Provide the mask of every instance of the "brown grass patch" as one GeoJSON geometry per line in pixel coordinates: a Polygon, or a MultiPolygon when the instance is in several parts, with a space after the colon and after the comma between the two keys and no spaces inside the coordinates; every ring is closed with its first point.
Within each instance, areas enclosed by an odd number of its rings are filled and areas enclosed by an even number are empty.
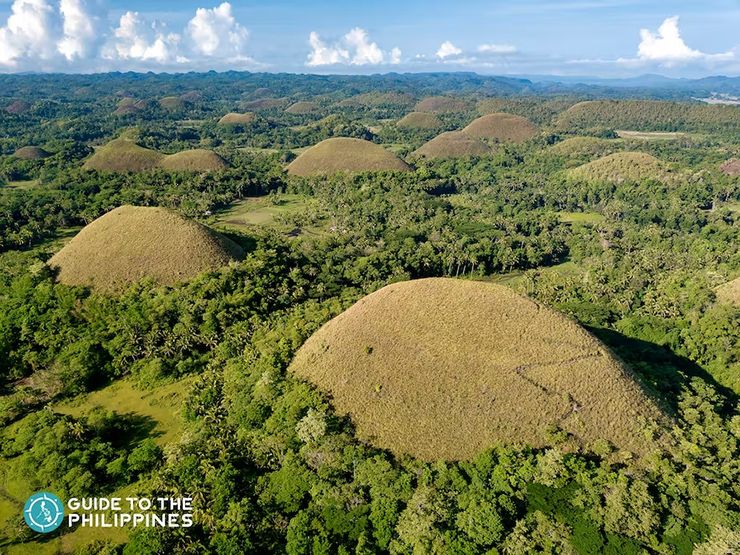
{"type": "Polygon", "coordinates": [[[142,110],[149,108],[151,105],[151,101],[146,99],[142,99],[142,100],[137,101],[134,105],[137,109],[142,110]]]}
{"type": "Polygon", "coordinates": [[[314,114],[321,112],[323,110],[319,104],[312,102],[299,101],[293,104],[284,111],[288,113],[297,115],[314,114]]]}
{"type": "Polygon", "coordinates": [[[257,119],[257,117],[253,112],[241,113],[232,113],[227,114],[221,118],[218,122],[218,124],[227,125],[246,125],[254,123],[257,119]]]}
{"type": "Polygon", "coordinates": [[[185,101],[178,97],[165,97],[161,99],[160,98],[159,103],[160,107],[167,110],[183,110],[185,107],[185,101]]]}
{"type": "Polygon", "coordinates": [[[417,104],[414,111],[421,112],[435,112],[444,113],[461,112],[470,108],[470,103],[465,100],[441,96],[425,98],[417,104]]]}
{"type": "Polygon", "coordinates": [[[30,103],[23,101],[16,101],[5,108],[7,112],[15,115],[22,114],[27,112],[31,109],[32,105],[30,103]]]}
{"type": "Polygon", "coordinates": [[[258,111],[283,108],[288,104],[289,100],[286,98],[281,98],[277,99],[273,98],[264,98],[240,103],[239,108],[246,111],[258,111]]]}
{"type": "Polygon", "coordinates": [[[351,415],[359,437],[370,440],[376,446],[431,461],[468,459],[497,442],[548,446],[547,428],[554,425],[572,434],[572,441],[583,447],[603,439],[622,449],[644,456],[656,447],[642,432],[641,421],[663,421],[663,414],[644,392],[635,375],[599,341],[567,317],[497,284],[437,278],[392,284],[366,297],[316,332],[298,352],[289,370],[329,393],[338,413],[351,415]]]}
{"type": "Polygon", "coordinates": [[[497,113],[480,117],[469,124],[463,131],[474,137],[510,142],[522,142],[532,138],[538,135],[539,131],[538,127],[526,118],[512,114],[502,113],[497,113]]]}
{"type": "Polygon", "coordinates": [[[43,159],[49,156],[51,154],[42,148],[35,146],[27,146],[17,149],[12,156],[19,159],[24,160],[34,160],[43,159]]]}
{"type": "Polygon", "coordinates": [[[146,277],[155,278],[161,285],[189,279],[201,272],[216,269],[225,265],[232,259],[243,259],[244,253],[238,245],[204,226],[163,208],[122,206],[102,216],[84,228],[48,262],[50,266],[59,270],[58,278],[60,282],[70,285],[91,285],[100,290],[113,291],[119,284],[136,281],[146,277]]]}
{"type": "Polygon", "coordinates": [[[228,165],[224,159],[212,151],[201,149],[192,149],[163,157],[159,162],[158,167],[170,171],[183,171],[200,172],[215,171],[227,168],[228,165]]]}
{"type": "Polygon", "coordinates": [[[387,93],[366,93],[357,95],[340,101],[337,105],[340,107],[367,107],[371,108],[390,107],[409,107],[413,105],[415,101],[414,97],[404,93],[391,92],[387,93]]]}
{"type": "Polygon", "coordinates": [[[112,114],[118,116],[123,115],[132,115],[137,113],[140,111],[132,104],[125,104],[127,105],[122,105],[117,108],[112,114]]]}
{"type": "Polygon", "coordinates": [[[442,127],[442,122],[437,116],[430,112],[413,112],[408,114],[396,123],[398,127],[414,129],[438,129],[442,127]]]}
{"type": "Polygon", "coordinates": [[[656,179],[662,181],[670,181],[673,177],[662,162],[649,154],[640,152],[620,152],[599,159],[568,171],[570,177],[581,179],[598,180],[620,183],[626,181],[639,181],[643,179],[656,179]]]}
{"type": "Polygon", "coordinates": [[[150,170],[156,167],[164,156],[158,152],[139,146],[135,141],[123,138],[114,140],[99,148],[95,152],[84,164],[84,168],[102,171],[125,172],[134,172],[150,170]]]}
{"type": "Polygon", "coordinates": [[[463,132],[444,132],[423,145],[413,153],[414,156],[430,158],[446,158],[470,156],[485,156],[493,153],[493,149],[482,141],[463,132]]]}
{"type": "Polygon", "coordinates": [[[381,146],[364,140],[352,138],[331,138],[321,142],[302,153],[287,167],[289,175],[305,176],[343,172],[382,171],[407,171],[411,168],[402,160],[381,146]]]}
{"type": "Polygon", "coordinates": [[[740,175],[740,159],[736,158],[732,158],[724,162],[720,167],[720,171],[724,174],[730,176],[736,176],[740,175]]]}
{"type": "Polygon", "coordinates": [[[186,102],[193,102],[191,103],[200,102],[203,100],[203,94],[199,91],[190,91],[180,96],[180,98],[186,102]]]}
{"type": "Polygon", "coordinates": [[[740,307],[740,278],[738,278],[719,286],[716,290],[716,297],[718,302],[732,304],[740,307]]]}

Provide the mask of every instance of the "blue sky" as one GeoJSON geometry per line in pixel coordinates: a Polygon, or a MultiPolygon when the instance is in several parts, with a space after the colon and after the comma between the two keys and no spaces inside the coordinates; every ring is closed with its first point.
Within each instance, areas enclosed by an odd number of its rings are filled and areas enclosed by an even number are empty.
{"type": "Polygon", "coordinates": [[[370,2],[324,1],[320,2],[252,0],[248,2],[144,0],[0,0],[0,71],[54,71],[85,72],[113,70],[185,71],[238,69],[326,73],[383,73],[391,71],[476,71],[480,73],[624,76],[657,73],[673,76],[740,75],[740,0],[677,1],[589,0],[459,1],[381,0],[370,2]]]}

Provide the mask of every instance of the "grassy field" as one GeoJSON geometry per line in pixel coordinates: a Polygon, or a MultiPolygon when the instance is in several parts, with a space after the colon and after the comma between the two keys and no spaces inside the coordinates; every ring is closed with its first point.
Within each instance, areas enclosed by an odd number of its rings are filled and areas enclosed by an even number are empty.
{"type": "Polygon", "coordinates": [[[686,136],[684,133],[670,132],[645,132],[635,131],[617,130],[616,132],[620,138],[648,140],[671,140],[686,136]]]}
{"type": "MultiPolygon", "coordinates": [[[[282,194],[278,204],[274,204],[266,197],[260,197],[248,198],[233,204],[228,208],[217,213],[214,225],[225,230],[242,230],[250,226],[257,226],[269,228],[284,232],[292,231],[297,226],[283,223],[279,219],[281,215],[288,215],[297,213],[309,207],[311,200],[301,195],[282,194]]],[[[325,228],[320,225],[301,227],[303,231],[312,234],[321,234],[325,232],[325,228]]]]}
{"type": "Polygon", "coordinates": [[[39,185],[40,181],[38,180],[31,180],[27,181],[15,181],[7,182],[3,187],[7,188],[26,190],[34,188],[39,185]]]}
{"type": "Polygon", "coordinates": [[[566,223],[590,223],[603,221],[604,217],[600,214],[596,213],[578,212],[558,212],[557,214],[561,222],[566,223]]]}
{"type": "Polygon", "coordinates": [[[521,443],[541,447],[553,444],[552,428],[568,432],[571,449],[587,448],[602,439],[620,449],[643,456],[656,447],[642,432],[641,419],[662,421],[665,417],[643,391],[635,376],[596,339],[570,319],[503,286],[475,281],[435,278],[392,284],[366,297],[316,332],[298,352],[289,370],[330,394],[337,412],[351,415],[359,436],[398,454],[409,454],[425,460],[466,460],[493,443],[521,443]]]}

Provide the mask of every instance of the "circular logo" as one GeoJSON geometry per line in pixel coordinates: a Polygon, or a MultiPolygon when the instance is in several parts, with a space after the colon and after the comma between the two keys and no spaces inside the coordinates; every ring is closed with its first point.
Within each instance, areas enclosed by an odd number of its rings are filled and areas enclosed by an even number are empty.
{"type": "Polygon", "coordinates": [[[46,492],[41,492],[33,495],[28,499],[24,507],[24,518],[29,527],[36,532],[47,533],[54,531],[61,525],[64,515],[64,508],[60,499],[53,494],[46,492]]]}

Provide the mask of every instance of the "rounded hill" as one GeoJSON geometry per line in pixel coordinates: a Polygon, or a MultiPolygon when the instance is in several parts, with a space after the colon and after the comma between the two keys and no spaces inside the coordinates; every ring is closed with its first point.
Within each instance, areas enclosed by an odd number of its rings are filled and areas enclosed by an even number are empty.
{"type": "Polygon", "coordinates": [[[448,158],[470,156],[485,156],[493,153],[493,149],[482,141],[463,132],[444,132],[423,145],[413,153],[414,156],[430,158],[448,158]]]}
{"type": "Polygon", "coordinates": [[[559,142],[548,149],[552,152],[564,156],[605,156],[613,153],[619,146],[619,140],[611,139],[605,139],[594,137],[572,137],[559,142]]]}
{"type": "Polygon", "coordinates": [[[247,111],[256,111],[276,109],[285,107],[289,99],[281,98],[263,98],[245,102],[243,102],[239,105],[240,109],[247,111]]]}
{"type": "Polygon", "coordinates": [[[164,156],[159,162],[158,167],[170,171],[183,171],[200,172],[215,171],[227,168],[229,166],[224,159],[212,151],[201,149],[186,150],[172,155],[164,156]]]}
{"type": "Polygon", "coordinates": [[[523,142],[536,136],[539,132],[538,127],[526,118],[512,114],[502,113],[496,113],[483,116],[470,123],[463,131],[474,137],[510,142],[523,142]]]}
{"type": "Polygon", "coordinates": [[[25,146],[15,151],[12,156],[19,159],[24,160],[35,160],[47,158],[51,154],[42,148],[35,146],[25,146]]]}
{"type": "Polygon", "coordinates": [[[319,104],[312,102],[300,101],[293,104],[284,111],[284,112],[296,115],[315,114],[321,112],[321,107],[319,104]]]}
{"type": "Polygon", "coordinates": [[[461,112],[466,110],[470,107],[469,103],[465,100],[441,96],[431,97],[422,100],[415,106],[415,111],[420,112],[433,112],[444,113],[461,112]]]}
{"type": "Polygon", "coordinates": [[[155,278],[160,284],[170,284],[191,278],[206,270],[214,270],[227,264],[231,259],[243,259],[244,253],[240,247],[228,239],[200,224],[164,208],[122,206],[100,217],[84,228],[48,262],[50,267],[58,269],[58,281],[70,285],[91,285],[97,289],[108,291],[114,290],[118,285],[148,277],[155,278]]]}
{"type": "Polygon", "coordinates": [[[299,155],[287,168],[289,175],[305,176],[343,172],[385,171],[407,171],[411,169],[408,164],[383,147],[365,140],[352,138],[330,138],[319,143],[299,155]]]}
{"type": "Polygon", "coordinates": [[[577,179],[598,180],[620,183],[626,181],[639,181],[643,179],[656,179],[662,181],[669,181],[672,177],[663,163],[651,155],[643,152],[619,152],[596,160],[568,171],[569,176],[577,179]]]}
{"type": "Polygon", "coordinates": [[[185,102],[182,98],[178,97],[170,96],[172,97],[165,97],[159,100],[159,104],[161,108],[168,110],[183,110],[185,107],[185,102]]]}
{"type": "Polygon", "coordinates": [[[236,113],[232,112],[225,115],[218,121],[218,124],[227,125],[247,125],[255,122],[257,118],[255,114],[251,112],[243,113],[236,113]]]}
{"type": "Polygon", "coordinates": [[[665,416],[645,393],[638,379],[603,344],[571,320],[553,310],[497,284],[434,278],[389,285],[360,301],[317,331],[298,352],[289,370],[330,394],[337,412],[352,416],[358,436],[400,455],[409,454],[425,460],[467,460],[494,443],[521,443],[541,447],[549,445],[552,431],[556,428],[570,433],[570,440],[585,448],[602,439],[621,449],[643,456],[656,447],[640,432],[643,421],[663,422],[665,416]]]}
{"type": "Polygon", "coordinates": [[[720,171],[724,174],[730,176],[740,176],[740,159],[736,158],[732,158],[724,162],[720,167],[720,171]]]}
{"type": "Polygon", "coordinates": [[[16,115],[25,113],[29,111],[33,107],[30,103],[23,101],[16,101],[5,108],[8,113],[16,115]]]}
{"type": "Polygon", "coordinates": [[[397,127],[416,129],[438,129],[442,127],[442,122],[437,116],[429,112],[413,112],[408,114],[396,123],[397,127]]]}
{"type": "Polygon", "coordinates": [[[130,104],[123,104],[118,107],[113,113],[113,115],[132,115],[138,113],[139,109],[134,106],[136,105],[130,104]]]}
{"type": "Polygon", "coordinates": [[[164,156],[156,151],[142,147],[132,140],[123,138],[118,138],[96,149],[94,153],[84,164],[85,168],[99,171],[130,172],[146,171],[155,168],[164,156]]]}

